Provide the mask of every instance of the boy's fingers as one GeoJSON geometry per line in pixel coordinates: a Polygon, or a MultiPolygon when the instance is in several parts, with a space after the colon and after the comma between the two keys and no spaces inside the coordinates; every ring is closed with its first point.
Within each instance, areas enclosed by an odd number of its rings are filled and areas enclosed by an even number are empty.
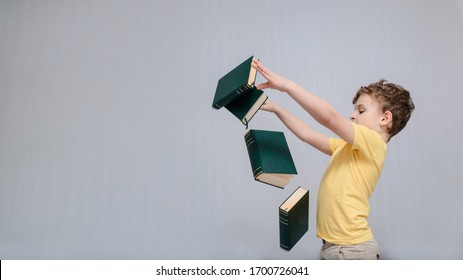
{"type": "Polygon", "coordinates": [[[261,72],[266,72],[267,70],[263,64],[258,60],[254,59],[251,64],[254,68],[256,68],[259,72],[263,73],[261,72]]]}
{"type": "Polygon", "coordinates": [[[264,82],[266,83],[262,83],[256,86],[257,89],[260,90],[264,89],[269,88],[269,82],[264,82]]]}

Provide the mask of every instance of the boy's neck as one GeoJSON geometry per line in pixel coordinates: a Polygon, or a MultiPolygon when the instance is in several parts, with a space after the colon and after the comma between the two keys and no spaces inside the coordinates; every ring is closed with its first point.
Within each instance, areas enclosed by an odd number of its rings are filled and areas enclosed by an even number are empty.
{"type": "Polygon", "coordinates": [[[387,144],[389,142],[390,138],[390,134],[385,131],[380,131],[382,132],[378,132],[382,138],[385,143],[387,144]]]}

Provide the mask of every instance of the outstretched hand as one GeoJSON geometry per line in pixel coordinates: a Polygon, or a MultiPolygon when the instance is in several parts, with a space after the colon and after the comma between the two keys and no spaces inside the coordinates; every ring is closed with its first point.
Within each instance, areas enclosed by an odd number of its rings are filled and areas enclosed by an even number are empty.
{"type": "Polygon", "coordinates": [[[260,109],[265,110],[263,111],[274,112],[277,110],[277,106],[279,106],[271,100],[269,99],[267,99],[263,105],[262,105],[260,109]]]}
{"type": "Polygon", "coordinates": [[[260,90],[268,88],[274,89],[282,92],[286,92],[289,85],[291,81],[271,71],[267,68],[259,61],[257,59],[253,59],[251,66],[255,68],[267,81],[267,82],[257,85],[256,88],[260,90]]]}

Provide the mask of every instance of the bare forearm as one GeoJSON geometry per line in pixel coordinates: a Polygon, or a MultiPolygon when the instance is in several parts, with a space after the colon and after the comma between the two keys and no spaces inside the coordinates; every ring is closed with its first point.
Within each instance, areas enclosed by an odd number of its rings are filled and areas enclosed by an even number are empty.
{"type": "Polygon", "coordinates": [[[287,86],[285,92],[291,97],[305,110],[318,122],[322,125],[329,128],[329,124],[332,119],[338,114],[336,110],[328,103],[322,99],[308,91],[296,83],[290,82],[287,86]]]}
{"type": "Polygon", "coordinates": [[[304,122],[293,115],[278,105],[274,105],[275,107],[273,111],[276,115],[291,132],[295,135],[301,140],[323,152],[329,155],[330,153],[328,142],[328,138],[324,135],[320,134],[304,122]]]}
{"type": "MultiPolygon", "coordinates": [[[[287,93],[291,97],[319,123],[332,131],[347,142],[352,144],[354,130],[350,121],[338,113],[330,104],[306,90],[297,84],[271,71],[258,61],[254,59],[252,66],[258,70],[268,82],[257,85],[257,89],[263,89],[270,88],[287,93]]],[[[292,129],[300,128],[300,123],[296,122],[299,124],[292,127],[292,129]]],[[[320,139],[316,134],[317,139],[316,140],[317,144],[320,139]]],[[[291,125],[286,123],[289,129],[291,125]]],[[[325,139],[321,139],[323,143],[325,142],[325,139]]]]}
{"type": "Polygon", "coordinates": [[[277,106],[275,111],[274,112],[276,116],[280,119],[287,128],[291,131],[300,139],[304,141],[306,137],[307,132],[312,130],[308,125],[297,118],[291,114],[283,108],[279,106],[277,106]]]}

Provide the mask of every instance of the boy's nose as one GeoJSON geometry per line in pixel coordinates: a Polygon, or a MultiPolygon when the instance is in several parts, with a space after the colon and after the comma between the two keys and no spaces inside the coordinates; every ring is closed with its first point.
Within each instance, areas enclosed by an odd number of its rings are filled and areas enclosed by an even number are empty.
{"type": "Polygon", "coordinates": [[[355,114],[353,113],[350,117],[351,121],[355,121],[355,114]]]}

